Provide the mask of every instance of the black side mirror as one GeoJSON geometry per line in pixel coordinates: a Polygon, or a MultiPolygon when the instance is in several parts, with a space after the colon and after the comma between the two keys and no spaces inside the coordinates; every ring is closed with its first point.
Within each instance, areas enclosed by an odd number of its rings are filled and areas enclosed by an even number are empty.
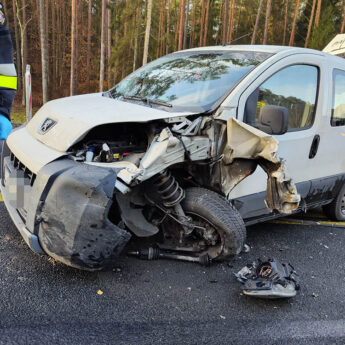
{"type": "Polygon", "coordinates": [[[266,133],[271,134],[283,134],[287,132],[288,128],[288,109],[284,107],[272,105],[266,105],[261,107],[259,117],[259,122],[257,125],[258,128],[266,133]]]}

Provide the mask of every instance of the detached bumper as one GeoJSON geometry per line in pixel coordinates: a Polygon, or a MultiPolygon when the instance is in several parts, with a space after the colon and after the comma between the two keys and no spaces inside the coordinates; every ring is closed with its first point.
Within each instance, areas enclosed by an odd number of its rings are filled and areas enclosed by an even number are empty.
{"type": "Polygon", "coordinates": [[[112,169],[108,169],[81,164],[68,159],[61,159],[46,165],[35,175],[26,167],[5,147],[3,161],[3,175],[1,183],[1,190],[5,203],[13,221],[26,242],[33,251],[40,253],[45,253],[70,266],[88,270],[97,270],[102,269],[114,263],[114,259],[121,251],[131,237],[129,233],[110,222],[108,215],[112,202],[117,173],[112,169]]]}

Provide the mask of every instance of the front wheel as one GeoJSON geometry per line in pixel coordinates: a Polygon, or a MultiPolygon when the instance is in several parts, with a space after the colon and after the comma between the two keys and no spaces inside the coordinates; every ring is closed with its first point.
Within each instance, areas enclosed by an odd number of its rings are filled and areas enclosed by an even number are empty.
{"type": "Polygon", "coordinates": [[[202,188],[186,188],[186,196],[181,204],[184,211],[188,216],[192,218],[192,222],[205,230],[195,229],[193,236],[194,244],[198,241],[206,246],[205,252],[209,255],[211,259],[222,260],[231,258],[240,253],[245,243],[246,235],[246,230],[244,222],[240,214],[227,199],[212,191],[202,188]]]}

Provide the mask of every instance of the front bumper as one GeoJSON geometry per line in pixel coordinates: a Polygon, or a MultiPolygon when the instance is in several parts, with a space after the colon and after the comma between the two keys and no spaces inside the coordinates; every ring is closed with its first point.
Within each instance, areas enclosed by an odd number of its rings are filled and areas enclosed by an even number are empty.
{"type": "Polygon", "coordinates": [[[113,202],[113,197],[117,172],[112,169],[101,168],[75,162],[69,159],[60,159],[45,166],[35,175],[17,159],[5,145],[3,152],[3,165],[1,185],[1,191],[9,214],[26,242],[33,251],[40,253],[45,253],[70,266],[88,270],[98,270],[113,264],[115,258],[121,251],[130,238],[130,234],[124,230],[111,223],[108,217],[109,210],[113,202]]]}

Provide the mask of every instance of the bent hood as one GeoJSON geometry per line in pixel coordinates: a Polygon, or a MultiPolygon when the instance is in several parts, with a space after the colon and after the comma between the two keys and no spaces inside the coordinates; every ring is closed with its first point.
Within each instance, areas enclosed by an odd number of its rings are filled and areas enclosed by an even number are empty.
{"type": "Polygon", "coordinates": [[[49,147],[60,152],[65,152],[75,143],[85,136],[89,130],[99,125],[105,124],[125,122],[146,122],[161,119],[186,116],[194,113],[169,112],[159,109],[133,103],[116,100],[104,96],[100,93],[77,96],[73,96],[48,102],[41,108],[27,125],[28,132],[35,138],[49,147]],[[46,119],[49,121],[45,131],[42,131],[42,125],[47,124],[46,119]]]}

